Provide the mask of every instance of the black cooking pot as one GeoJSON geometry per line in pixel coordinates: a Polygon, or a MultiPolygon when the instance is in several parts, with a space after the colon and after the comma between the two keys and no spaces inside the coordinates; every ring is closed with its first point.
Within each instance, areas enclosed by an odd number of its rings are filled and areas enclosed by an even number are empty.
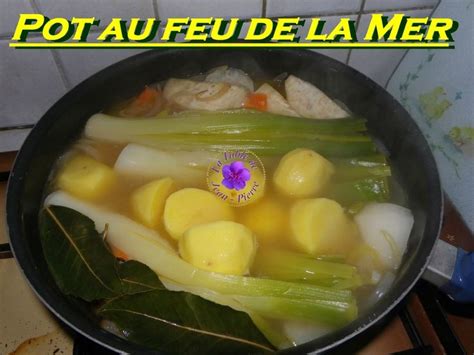
{"type": "Polygon", "coordinates": [[[88,118],[93,114],[113,104],[137,94],[145,85],[172,77],[189,77],[223,64],[242,69],[254,77],[272,78],[284,72],[293,74],[315,84],[330,96],[346,104],[349,109],[356,114],[367,118],[370,133],[379,140],[388,153],[394,172],[408,196],[408,205],[416,218],[404,258],[393,286],[378,303],[347,326],[336,331],[290,350],[294,352],[325,351],[333,348],[353,338],[381,319],[403,299],[424,271],[439,231],[442,211],[442,195],[437,168],[429,147],[418,127],[399,103],[382,88],[360,73],[337,61],[311,51],[258,49],[242,50],[218,49],[203,49],[179,50],[173,49],[151,51],[137,55],[107,68],[78,85],[55,104],[40,120],[27,138],[17,157],[9,180],[7,200],[7,218],[11,247],[20,266],[36,294],[52,312],[74,329],[93,340],[109,348],[132,353],[143,352],[143,348],[111,334],[101,329],[95,316],[85,302],[63,295],[54,282],[43,256],[38,229],[38,213],[41,206],[45,184],[55,161],[79,136],[88,118]]]}

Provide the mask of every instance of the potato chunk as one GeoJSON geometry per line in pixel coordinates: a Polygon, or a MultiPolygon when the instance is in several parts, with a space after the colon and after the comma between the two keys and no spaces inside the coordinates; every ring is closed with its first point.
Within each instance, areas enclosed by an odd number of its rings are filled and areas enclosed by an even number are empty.
{"type": "Polygon", "coordinates": [[[132,211],[136,219],[141,223],[150,228],[156,228],[160,223],[166,199],[176,188],[174,181],[170,177],[165,178],[152,181],[142,186],[133,191],[130,200],[132,211]]]}
{"type": "Polygon", "coordinates": [[[74,157],[63,166],[60,171],[57,178],[57,184],[59,188],[79,198],[90,200],[96,200],[101,198],[107,194],[116,184],[116,176],[113,170],[108,166],[86,155],[81,154],[74,157]]]}
{"type": "Polygon", "coordinates": [[[324,198],[298,200],[292,207],[290,211],[290,221],[291,235],[296,246],[302,251],[312,255],[331,254],[341,254],[345,255],[352,247],[358,238],[358,230],[356,225],[346,216],[342,207],[335,201],[324,198]]]}
{"type": "Polygon", "coordinates": [[[256,252],[256,241],[252,232],[244,225],[228,221],[219,221],[193,227],[187,230],[179,242],[179,250],[182,258],[196,267],[206,270],[228,274],[239,275],[247,274],[252,263],[256,252]]]}
{"type": "Polygon", "coordinates": [[[335,170],[333,164],[317,153],[308,149],[295,149],[287,154],[281,159],[275,172],[273,178],[275,186],[279,192],[290,196],[301,197],[309,197],[316,196],[325,187],[335,170]]]}
{"type": "Polygon", "coordinates": [[[234,220],[234,214],[232,208],[212,193],[204,190],[193,188],[185,188],[171,194],[166,200],[164,212],[164,225],[166,230],[174,239],[178,239],[183,235],[185,231],[194,226],[221,220],[230,221],[234,220]]]}
{"type": "Polygon", "coordinates": [[[276,241],[287,234],[287,211],[282,203],[274,199],[265,198],[255,203],[239,209],[240,215],[240,221],[246,226],[254,232],[259,243],[270,244],[276,241]]]}

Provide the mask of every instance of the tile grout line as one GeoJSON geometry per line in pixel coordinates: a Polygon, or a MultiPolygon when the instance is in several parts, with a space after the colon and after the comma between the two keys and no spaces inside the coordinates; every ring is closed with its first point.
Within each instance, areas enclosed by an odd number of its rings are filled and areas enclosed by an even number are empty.
{"type": "Polygon", "coordinates": [[[409,51],[409,49],[406,49],[402,56],[398,62],[394,67],[391,73],[383,86],[384,89],[387,89],[387,87],[391,79],[392,78],[407,55],[409,51]]]}
{"type": "MultiPolygon", "coordinates": [[[[71,89],[72,86],[67,77],[63,63],[56,49],[49,49],[50,52],[57,69],[62,82],[65,89],[67,90],[71,89]]],[[[37,0],[29,0],[29,2],[31,6],[36,13],[42,14],[44,15],[36,1],[37,0]]]]}
{"type": "Polygon", "coordinates": [[[405,7],[398,8],[380,9],[366,10],[364,9],[362,13],[365,14],[375,13],[388,12],[410,11],[432,9],[434,5],[423,5],[425,6],[405,7]]]}
{"type": "Polygon", "coordinates": [[[34,126],[34,124],[26,124],[22,125],[8,126],[0,127],[0,133],[1,133],[5,131],[16,130],[25,130],[32,129],[34,126]]]}
{"type": "Polygon", "coordinates": [[[266,17],[267,9],[267,0],[262,0],[262,6],[261,13],[261,17],[266,17]]]}
{"type": "MultiPolygon", "coordinates": [[[[360,21],[362,16],[363,10],[364,12],[365,4],[366,0],[362,0],[361,3],[361,5],[357,16],[356,23],[356,27],[355,29],[356,33],[357,33],[359,26],[360,21]]],[[[349,63],[353,49],[351,48],[350,48],[347,55],[345,63],[347,65],[349,65],[349,63]]]]}
{"type": "MultiPolygon", "coordinates": [[[[407,48],[405,52],[399,61],[394,68],[392,72],[388,78],[384,86],[383,86],[386,90],[391,80],[395,73],[398,69],[403,61],[407,55],[409,51],[407,48]]],[[[437,9],[441,2],[441,0],[438,0],[437,4],[433,7],[429,15],[427,16],[430,18],[432,17],[434,13],[437,9]]]]}
{"type": "Polygon", "coordinates": [[[35,0],[29,0],[30,5],[34,11],[35,12],[38,14],[43,14],[35,0]]]}
{"type": "Polygon", "coordinates": [[[70,90],[72,87],[72,85],[67,76],[62,59],[60,58],[59,53],[57,49],[50,49],[53,59],[55,63],[60,76],[64,86],[66,90],[70,90]]]}
{"type": "Polygon", "coordinates": [[[159,19],[158,1],[159,0],[151,0],[154,13],[156,19],[159,19]]]}

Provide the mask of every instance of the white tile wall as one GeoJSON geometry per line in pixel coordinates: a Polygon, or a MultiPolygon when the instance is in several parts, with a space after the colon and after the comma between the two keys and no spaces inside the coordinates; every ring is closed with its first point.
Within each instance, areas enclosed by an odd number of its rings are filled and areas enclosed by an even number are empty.
{"type": "MultiPolygon", "coordinates": [[[[95,17],[102,20],[106,24],[111,17],[120,17],[126,19],[132,17],[138,17],[142,18],[155,17],[153,6],[153,0],[66,0],[35,0],[40,11],[49,17],[95,17]]],[[[103,23],[99,25],[103,28],[103,23]]]]}
{"type": "MultiPolygon", "coordinates": [[[[348,56],[349,50],[347,49],[312,49],[312,50],[322,54],[326,55],[335,59],[342,62],[345,62],[348,56]]],[[[326,22],[324,28],[323,33],[329,33],[335,26],[339,21],[341,17],[339,16],[321,16],[321,20],[326,22]]],[[[297,36],[300,36],[300,42],[307,36],[311,23],[311,18],[304,18],[305,22],[304,26],[298,31],[297,36]]],[[[344,16],[351,20],[356,21],[358,15],[354,14],[352,15],[344,16]]]]}
{"type": "Polygon", "coordinates": [[[0,19],[0,35],[4,35],[13,32],[15,27],[18,20],[18,15],[22,13],[33,13],[33,8],[28,0],[4,0],[1,2],[0,19]]]}
{"type": "Polygon", "coordinates": [[[241,18],[260,17],[262,12],[262,0],[202,0],[198,1],[192,0],[158,0],[158,11],[160,18],[164,20],[170,17],[205,17],[209,16],[218,17],[237,17],[241,18]]]}
{"type": "Polygon", "coordinates": [[[57,67],[50,50],[24,49],[13,49],[8,46],[8,41],[0,41],[0,127],[12,126],[28,124],[36,122],[56,100],[67,91],[62,81],[57,67]]]}
{"type": "MultiPolygon", "coordinates": [[[[263,10],[263,0],[86,0],[0,0],[0,47],[0,139],[0,151],[17,149],[27,131],[2,131],[1,127],[15,126],[33,123],[61,96],[70,88],[101,69],[124,58],[139,53],[139,50],[53,50],[16,50],[8,47],[8,39],[13,31],[17,20],[18,13],[32,12],[37,9],[49,17],[94,16],[107,22],[110,17],[121,17],[126,19],[132,17],[155,17],[157,9],[160,19],[165,20],[169,17],[197,17],[210,16],[247,18],[262,16],[262,9],[267,17],[290,16],[298,16],[302,18],[321,15],[326,22],[326,29],[331,29],[339,19],[339,14],[346,14],[352,19],[357,19],[359,12],[363,12],[359,29],[359,34],[367,24],[371,11],[393,9],[424,8],[405,12],[411,16],[427,16],[439,0],[366,0],[362,10],[362,0],[266,0],[267,7],[263,10]],[[56,62],[53,57],[52,53],[56,54],[56,62]]],[[[383,86],[405,52],[404,50],[354,50],[350,53],[345,49],[322,49],[317,51],[343,62],[350,58],[349,64],[367,75],[383,86]]],[[[298,34],[302,38],[308,30],[309,22],[298,34]]]]}
{"type": "MultiPolygon", "coordinates": [[[[379,49],[375,50],[359,49],[353,49],[348,64],[368,76],[380,85],[385,86],[393,71],[400,61],[406,52],[406,49],[379,49]]],[[[365,34],[371,16],[369,13],[361,16],[357,33],[359,40],[362,40],[365,34]]],[[[405,11],[406,16],[421,17],[425,17],[430,15],[432,11],[428,9],[426,10],[419,10],[405,11]]],[[[391,16],[393,14],[385,11],[386,16],[391,16]]]]}
{"type": "MultiPolygon", "coordinates": [[[[404,8],[427,7],[432,7],[436,5],[439,0],[365,0],[364,10],[382,10],[404,8]]],[[[450,0],[453,1],[459,1],[457,0],[450,0]]]]}
{"type": "Polygon", "coordinates": [[[31,129],[12,129],[10,130],[0,130],[0,152],[10,151],[14,151],[19,150],[23,141],[25,140],[31,129]]]}
{"type": "Polygon", "coordinates": [[[307,16],[317,14],[323,14],[344,12],[353,12],[355,13],[359,11],[361,4],[361,0],[285,0],[267,0],[267,7],[266,16],[271,17],[296,15],[303,16],[307,16]]]}

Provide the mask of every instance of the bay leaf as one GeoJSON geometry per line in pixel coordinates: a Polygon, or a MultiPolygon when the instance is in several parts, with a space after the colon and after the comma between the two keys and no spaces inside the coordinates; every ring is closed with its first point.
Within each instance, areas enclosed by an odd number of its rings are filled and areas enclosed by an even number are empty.
{"type": "Polygon", "coordinates": [[[96,231],[94,221],[72,209],[51,205],[40,214],[40,234],[44,252],[49,268],[60,289],[66,294],[81,298],[87,301],[106,299],[105,303],[97,310],[99,315],[115,324],[126,338],[151,349],[177,353],[196,354],[209,353],[244,354],[259,354],[275,351],[272,346],[254,324],[247,314],[222,306],[185,292],[177,292],[166,290],[158,277],[149,267],[137,261],[131,260],[121,263],[112,255],[103,240],[103,235],[96,231]]]}
{"type": "Polygon", "coordinates": [[[259,331],[247,314],[214,303],[188,293],[163,290],[155,290],[131,295],[126,295],[107,301],[98,311],[99,315],[115,323],[127,339],[147,347],[168,353],[191,354],[259,354],[273,352],[274,348],[259,331]]]}
{"type": "Polygon", "coordinates": [[[146,265],[134,260],[128,260],[130,261],[123,262],[118,265],[118,270],[120,278],[122,281],[122,292],[125,294],[133,294],[158,289],[165,289],[155,272],[154,272],[146,265]]]}
{"type": "Polygon", "coordinates": [[[87,301],[109,298],[122,294],[122,283],[117,272],[117,262],[113,255],[106,248],[99,233],[96,231],[94,221],[74,210],[65,207],[49,206],[42,211],[40,217],[40,236],[44,254],[49,268],[59,288],[66,294],[81,298],[87,301]]]}

